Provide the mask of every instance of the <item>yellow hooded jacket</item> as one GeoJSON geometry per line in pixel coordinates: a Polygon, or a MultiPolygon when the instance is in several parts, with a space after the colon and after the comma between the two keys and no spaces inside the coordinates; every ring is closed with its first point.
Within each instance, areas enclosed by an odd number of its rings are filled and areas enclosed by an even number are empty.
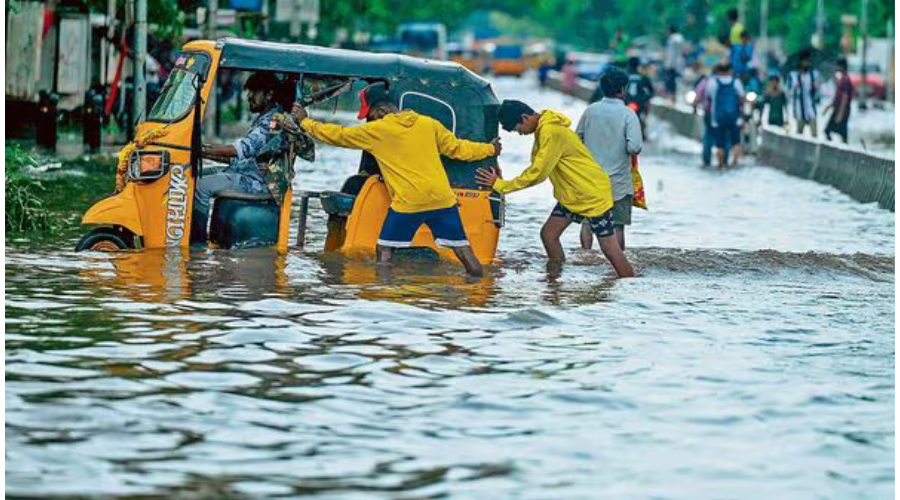
{"type": "Polygon", "coordinates": [[[309,118],[302,120],[301,128],[320,141],[331,145],[368,151],[375,157],[379,165],[392,201],[391,208],[399,213],[412,213],[446,208],[456,205],[457,197],[450,185],[446,172],[440,160],[440,154],[463,161],[473,161],[492,156],[495,151],[492,144],[473,142],[457,138],[438,121],[411,111],[401,111],[359,126],[349,127],[319,122],[309,118]]]}
{"type": "Polygon", "coordinates": [[[567,210],[582,216],[593,217],[603,213],[613,207],[611,183],[608,176],[596,162],[589,151],[574,132],[569,127],[571,120],[562,114],[549,110],[541,112],[535,135],[535,140],[531,156],[532,164],[517,177],[511,180],[497,179],[493,186],[494,190],[501,193],[508,193],[523,189],[540,183],[549,177],[554,187],[554,196],[567,210]]]}

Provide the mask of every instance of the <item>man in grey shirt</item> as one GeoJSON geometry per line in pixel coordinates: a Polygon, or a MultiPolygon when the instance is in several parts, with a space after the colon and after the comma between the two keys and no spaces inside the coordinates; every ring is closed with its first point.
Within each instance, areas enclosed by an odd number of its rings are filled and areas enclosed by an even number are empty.
{"type": "MultiPolygon", "coordinates": [[[[587,108],[578,123],[576,131],[596,161],[609,176],[612,186],[614,205],[612,210],[615,232],[621,248],[625,250],[624,225],[631,225],[631,210],[634,191],[633,178],[631,172],[631,156],[641,152],[643,142],[639,120],[634,111],[625,105],[624,100],[629,79],[625,72],[617,68],[613,68],[604,73],[600,81],[605,97],[587,108]]],[[[592,245],[592,234],[589,226],[583,226],[581,234],[582,248],[589,249],[592,245]]]]}

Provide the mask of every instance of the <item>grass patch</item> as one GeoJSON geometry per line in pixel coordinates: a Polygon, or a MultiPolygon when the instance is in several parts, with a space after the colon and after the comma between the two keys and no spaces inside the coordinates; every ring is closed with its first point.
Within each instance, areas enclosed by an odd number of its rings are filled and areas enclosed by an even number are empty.
{"type": "Polygon", "coordinates": [[[62,168],[53,175],[38,179],[29,169],[38,165],[37,160],[24,149],[16,145],[8,145],[5,150],[6,160],[6,201],[6,232],[12,236],[45,236],[51,233],[61,235],[80,230],[80,216],[95,202],[112,193],[114,185],[116,158],[112,157],[98,157],[65,162],[62,168]]]}
{"type": "Polygon", "coordinates": [[[50,231],[58,227],[59,222],[45,206],[46,187],[41,182],[31,177],[24,169],[38,165],[36,161],[24,150],[17,146],[13,145],[5,147],[5,221],[7,233],[40,232],[50,231]]]}

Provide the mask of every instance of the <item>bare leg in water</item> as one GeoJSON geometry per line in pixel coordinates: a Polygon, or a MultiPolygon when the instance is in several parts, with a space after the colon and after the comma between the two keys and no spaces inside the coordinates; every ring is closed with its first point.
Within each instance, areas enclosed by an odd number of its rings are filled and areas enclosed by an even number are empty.
{"type": "Polygon", "coordinates": [[[475,277],[479,277],[483,276],[483,269],[470,245],[467,245],[463,247],[454,247],[453,250],[457,258],[461,261],[469,275],[475,277]]]}
{"type": "Polygon", "coordinates": [[[614,227],[616,238],[622,251],[624,251],[626,247],[625,246],[625,225],[615,225],[614,227]]]}
{"type": "Polygon", "coordinates": [[[580,240],[582,249],[591,249],[593,240],[593,234],[591,230],[589,221],[586,220],[582,222],[580,236],[580,240]]]}
{"type": "MultiPolygon", "coordinates": [[[[465,247],[457,247],[453,248],[454,253],[461,262],[469,275],[478,277],[483,276],[483,269],[476,257],[470,246],[466,245],[465,247]]],[[[376,259],[378,264],[383,265],[390,262],[394,252],[394,248],[378,245],[376,245],[376,259]]]]}
{"type": "Polygon", "coordinates": [[[540,235],[548,257],[549,261],[563,262],[565,259],[565,253],[559,240],[561,235],[570,224],[571,220],[566,217],[550,216],[545,223],[541,230],[540,235]]]}
{"type": "Polygon", "coordinates": [[[635,273],[633,268],[625,256],[623,251],[618,242],[616,236],[612,235],[607,237],[598,238],[599,245],[604,255],[613,267],[620,278],[629,277],[634,277],[635,273]]]}

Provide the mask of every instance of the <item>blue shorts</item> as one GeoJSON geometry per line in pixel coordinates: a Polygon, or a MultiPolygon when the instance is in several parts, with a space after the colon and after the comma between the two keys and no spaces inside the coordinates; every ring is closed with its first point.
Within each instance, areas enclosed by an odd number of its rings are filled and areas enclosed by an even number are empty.
{"type": "Polygon", "coordinates": [[[410,247],[414,236],[419,228],[423,223],[427,225],[431,231],[437,245],[444,247],[463,247],[469,245],[462,223],[457,206],[452,206],[447,208],[413,213],[399,213],[390,208],[385,219],[378,241],[379,246],[398,248],[410,247]]]}
{"type": "Polygon", "coordinates": [[[573,222],[579,224],[586,220],[589,222],[592,232],[599,238],[614,236],[614,221],[611,209],[595,217],[589,217],[573,213],[557,202],[550,216],[563,217],[567,218],[573,222]]]}
{"type": "Polygon", "coordinates": [[[731,125],[722,125],[712,128],[712,131],[716,147],[728,150],[733,147],[741,143],[740,125],[736,123],[731,125]]]}

